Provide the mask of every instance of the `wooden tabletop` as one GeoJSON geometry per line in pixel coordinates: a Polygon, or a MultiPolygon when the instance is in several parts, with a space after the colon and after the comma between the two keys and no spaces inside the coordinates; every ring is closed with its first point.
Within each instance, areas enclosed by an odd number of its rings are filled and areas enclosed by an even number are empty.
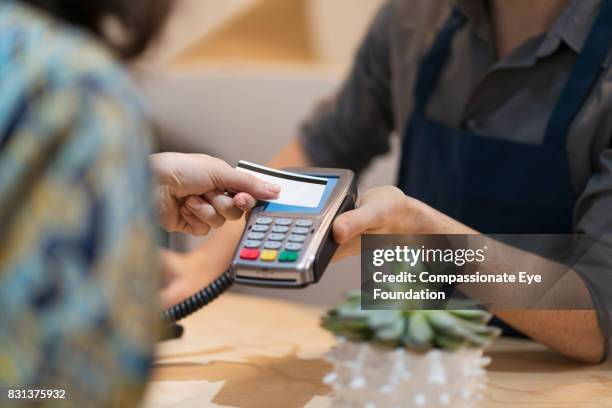
{"type": "MultiPolygon", "coordinates": [[[[331,403],[329,396],[330,390],[321,380],[331,367],[322,356],[335,344],[334,338],[319,327],[320,309],[280,301],[227,293],[203,310],[183,322],[186,330],[183,339],[166,342],[160,346],[152,381],[144,403],[144,407],[219,407],[270,408],[329,407],[331,403]]],[[[493,359],[488,369],[489,382],[483,407],[510,407],[612,407],[612,364],[585,366],[572,362],[531,341],[499,339],[488,353],[493,359]]]]}

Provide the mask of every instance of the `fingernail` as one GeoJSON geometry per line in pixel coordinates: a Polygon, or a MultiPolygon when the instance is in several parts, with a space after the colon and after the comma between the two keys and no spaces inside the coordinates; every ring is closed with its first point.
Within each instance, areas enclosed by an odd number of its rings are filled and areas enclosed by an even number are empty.
{"type": "Polygon", "coordinates": [[[281,189],[282,188],[278,185],[269,183],[265,183],[265,189],[270,192],[273,193],[280,193],[281,189]]]}

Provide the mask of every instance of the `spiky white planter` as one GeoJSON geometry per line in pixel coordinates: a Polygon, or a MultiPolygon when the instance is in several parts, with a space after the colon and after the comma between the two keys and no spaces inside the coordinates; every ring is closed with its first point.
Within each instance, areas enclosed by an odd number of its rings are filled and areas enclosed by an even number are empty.
{"type": "Polygon", "coordinates": [[[484,367],[490,363],[490,358],[483,356],[483,350],[467,348],[452,352],[436,350],[421,354],[414,353],[401,348],[395,350],[383,349],[365,342],[350,342],[340,338],[340,343],[330,351],[326,357],[334,365],[334,370],[325,376],[324,381],[334,389],[333,407],[395,408],[416,407],[467,408],[476,407],[486,386],[486,372],[484,367]]]}

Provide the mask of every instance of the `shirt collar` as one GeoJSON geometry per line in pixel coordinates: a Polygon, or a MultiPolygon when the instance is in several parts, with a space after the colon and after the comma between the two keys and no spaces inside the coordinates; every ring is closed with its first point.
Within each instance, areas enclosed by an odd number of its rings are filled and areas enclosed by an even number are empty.
{"type": "MultiPolygon", "coordinates": [[[[591,30],[594,21],[601,7],[602,0],[570,0],[568,4],[549,32],[544,35],[535,57],[541,58],[553,54],[563,42],[575,52],[580,53],[591,30]]],[[[452,4],[457,6],[466,16],[470,22],[475,34],[484,40],[492,44],[492,29],[488,7],[485,0],[451,0],[452,4]]]]}
{"type": "Polygon", "coordinates": [[[584,44],[591,30],[595,18],[599,11],[603,0],[570,0],[568,5],[552,28],[549,32],[546,39],[542,45],[543,51],[547,51],[546,48],[557,48],[550,45],[554,45],[554,39],[561,40],[577,53],[581,52],[584,44]]]}

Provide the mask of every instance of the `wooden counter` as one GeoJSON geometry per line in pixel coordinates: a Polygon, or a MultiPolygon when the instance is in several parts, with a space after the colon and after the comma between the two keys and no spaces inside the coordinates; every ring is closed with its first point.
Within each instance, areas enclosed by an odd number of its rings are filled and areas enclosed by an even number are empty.
{"type": "MultiPolygon", "coordinates": [[[[330,407],[329,388],[322,383],[320,378],[332,368],[322,357],[334,344],[333,337],[318,327],[322,310],[280,301],[232,294],[226,294],[210,306],[183,322],[186,329],[185,337],[161,344],[151,385],[145,401],[144,407],[232,407],[255,408],[330,407]]],[[[500,339],[488,353],[494,359],[489,369],[489,384],[482,407],[562,407],[566,408],[589,407],[612,407],[612,364],[585,366],[567,360],[530,341],[500,339]]]]}

